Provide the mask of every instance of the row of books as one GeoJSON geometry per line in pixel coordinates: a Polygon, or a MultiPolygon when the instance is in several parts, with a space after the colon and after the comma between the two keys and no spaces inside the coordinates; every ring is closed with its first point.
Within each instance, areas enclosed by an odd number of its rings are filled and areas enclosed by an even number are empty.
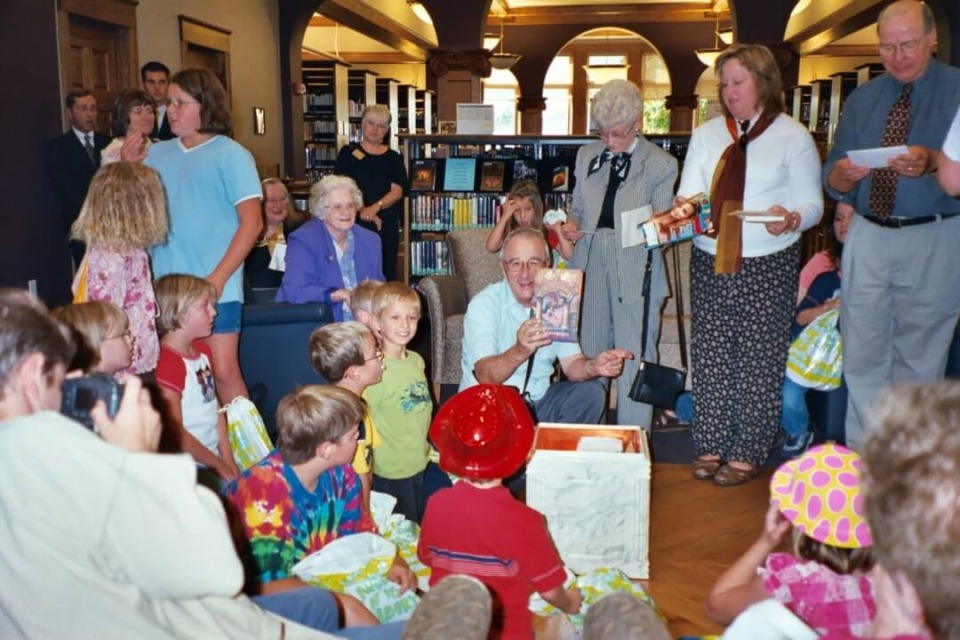
{"type": "Polygon", "coordinates": [[[318,94],[312,93],[308,93],[303,95],[303,107],[305,112],[312,109],[325,108],[329,108],[333,106],[334,102],[334,95],[331,93],[318,94]]]}
{"type": "Polygon", "coordinates": [[[304,140],[311,140],[318,136],[327,135],[335,135],[337,130],[337,122],[330,120],[306,120],[304,123],[304,140]]]}
{"type": "Polygon", "coordinates": [[[410,213],[411,231],[445,231],[455,229],[494,226],[499,219],[502,211],[502,204],[499,196],[490,194],[420,194],[410,198],[410,213]]]}
{"type": "Polygon", "coordinates": [[[573,191],[573,158],[553,157],[537,160],[529,158],[503,158],[451,157],[436,159],[415,159],[410,167],[411,191],[498,192],[508,191],[518,180],[530,180],[536,183],[542,194],[573,191]]]}
{"type": "Polygon", "coordinates": [[[445,241],[437,240],[414,241],[410,243],[410,255],[411,275],[418,277],[433,275],[447,275],[452,273],[449,257],[449,249],[445,241]]]}
{"type": "Polygon", "coordinates": [[[336,160],[337,154],[336,146],[334,143],[318,144],[311,143],[305,147],[306,159],[306,165],[308,168],[317,166],[323,162],[332,162],[336,160]]]}
{"type": "Polygon", "coordinates": [[[366,105],[362,102],[354,100],[348,100],[348,113],[350,118],[361,118],[366,105]]]}

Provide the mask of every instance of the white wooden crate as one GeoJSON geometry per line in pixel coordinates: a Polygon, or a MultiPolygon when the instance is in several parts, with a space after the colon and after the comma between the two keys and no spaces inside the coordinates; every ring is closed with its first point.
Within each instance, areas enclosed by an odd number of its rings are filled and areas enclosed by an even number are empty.
{"type": "Polygon", "coordinates": [[[546,517],[549,531],[566,566],[578,574],[600,567],[617,567],[634,579],[647,579],[649,575],[650,456],[645,432],[640,427],[543,423],[539,425],[534,454],[527,467],[526,503],[546,517]],[[623,450],[619,453],[576,451],[581,437],[609,437],[619,439],[623,450]]]}

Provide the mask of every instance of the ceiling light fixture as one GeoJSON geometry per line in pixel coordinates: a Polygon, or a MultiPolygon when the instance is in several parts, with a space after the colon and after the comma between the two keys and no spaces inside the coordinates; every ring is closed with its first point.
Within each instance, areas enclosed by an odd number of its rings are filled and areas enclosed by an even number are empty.
{"type": "Polygon", "coordinates": [[[522,56],[518,54],[504,53],[504,19],[502,15],[500,18],[500,29],[499,52],[490,54],[490,64],[494,69],[503,70],[508,70],[514,66],[522,56]]]}
{"type": "MultiPolygon", "coordinates": [[[[592,85],[602,85],[613,79],[626,79],[630,65],[627,61],[626,56],[612,55],[606,55],[598,58],[605,61],[597,63],[590,63],[589,60],[595,56],[588,56],[588,63],[582,66],[588,77],[588,83],[592,85]],[[613,62],[618,58],[621,62],[613,62]]],[[[609,52],[610,36],[610,30],[606,30],[605,34],[605,40],[606,48],[609,52]]]]}
{"type": "Polygon", "coordinates": [[[695,54],[701,63],[708,67],[713,67],[722,50],[720,46],[719,19],[720,15],[718,11],[716,14],[716,24],[714,32],[715,38],[715,43],[713,49],[701,49],[695,50],[695,54]]]}
{"type": "Polygon", "coordinates": [[[716,34],[723,43],[728,46],[732,44],[734,40],[734,36],[732,26],[718,31],[716,34]]]}
{"type": "Polygon", "coordinates": [[[429,13],[420,0],[407,0],[407,3],[412,11],[419,20],[429,25],[433,25],[432,18],[429,13]]]}

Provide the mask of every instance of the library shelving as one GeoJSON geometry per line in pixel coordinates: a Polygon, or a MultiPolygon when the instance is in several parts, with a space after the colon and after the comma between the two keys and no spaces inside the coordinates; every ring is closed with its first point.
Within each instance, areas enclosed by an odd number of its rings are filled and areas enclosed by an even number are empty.
{"type": "Polygon", "coordinates": [[[305,166],[308,180],[315,181],[324,175],[332,172],[338,149],[348,142],[348,65],[331,61],[303,61],[303,82],[307,89],[303,97],[305,166]]]}

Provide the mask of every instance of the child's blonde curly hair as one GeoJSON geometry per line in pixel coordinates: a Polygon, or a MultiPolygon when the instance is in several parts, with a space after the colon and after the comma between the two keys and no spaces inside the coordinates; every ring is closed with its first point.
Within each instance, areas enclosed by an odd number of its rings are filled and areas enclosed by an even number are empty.
{"type": "Polygon", "coordinates": [[[139,163],[125,162],[115,162],[107,165],[98,170],[91,182],[87,195],[79,215],[72,228],[72,237],[89,245],[112,251],[123,251],[133,249],[145,249],[165,242],[168,231],[168,218],[163,187],[156,171],[139,163]]]}

